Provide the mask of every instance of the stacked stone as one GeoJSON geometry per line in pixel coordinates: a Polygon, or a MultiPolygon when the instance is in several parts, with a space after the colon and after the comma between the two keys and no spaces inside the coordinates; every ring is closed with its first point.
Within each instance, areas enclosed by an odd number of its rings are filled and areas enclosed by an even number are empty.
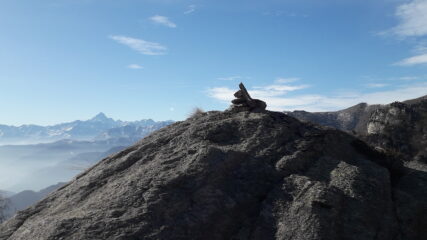
{"type": "Polygon", "coordinates": [[[263,111],[266,109],[266,103],[263,101],[256,99],[252,99],[242,82],[239,85],[240,90],[239,90],[233,95],[237,98],[233,100],[232,101],[233,105],[231,106],[231,110],[246,111],[258,112],[263,111]]]}

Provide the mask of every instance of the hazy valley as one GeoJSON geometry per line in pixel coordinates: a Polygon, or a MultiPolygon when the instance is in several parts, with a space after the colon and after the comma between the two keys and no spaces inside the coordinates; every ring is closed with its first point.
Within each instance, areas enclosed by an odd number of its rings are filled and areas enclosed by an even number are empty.
{"type": "MultiPolygon", "coordinates": [[[[30,190],[36,191],[61,182],[66,182],[104,157],[121,150],[139,140],[148,134],[173,122],[170,121],[158,122],[151,120],[144,120],[132,122],[115,121],[101,113],[93,118],[85,121],[77,121],[44,127],[40,126],[29,125],[18,127],[0,125],[1,132],[0,141],[3,145],[0,148],[0,187],[7,197],[17,193],[30,190]]],[[[21,209],[24,204],[18,204],[17,208],[21,209]]],[[[42,190],[43,196],[48,192],[42,190]]]]}

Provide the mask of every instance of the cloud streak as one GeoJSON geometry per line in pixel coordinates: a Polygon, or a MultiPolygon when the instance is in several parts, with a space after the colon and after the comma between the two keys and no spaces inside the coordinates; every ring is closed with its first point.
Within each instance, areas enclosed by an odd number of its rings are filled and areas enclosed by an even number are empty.
{"type": "Polygon", "coordinates": [[[196,12],[196,5],[189,5],[188,8],[184,13],[185,14],[189,14],[194,12],[195,10],[196,12]]]}
{"type": "Polygon", "coordinates": [[[399,18],[400,22],[396,27],[392,29],[393,33],[400,36],[420,36],[427,35],[427,0],[415,0],[409,3],[403,4],[397,7],[395,15],[399,18]]]}
{"type": "Polygon", "coordinates": [[[162,55],[166,54],[167,49],[168,48],[158,43],[146,41],[142,39],[139,39],[125,36],[117,35],[111,35],[113,36],[109,36],[109,38],[119,43],[129,47],[134,50],[142,54],[147,55],[162,55]]]}
{"type": "Polygon", "coordinates": [[[223,77],[217,78],[218,80],[227,81],[232,81],[244,78],[242,76],[236,75],[237,76],[223,77]]]}
{"type": "Polygon", "coordinates": [[[154,23],[165,26],[171,28],[175,28],[178,26],[173,22],[169,19],[169,18],[165,16],[156,15],[149,18],[153,23],[154,23]]]}
{"type": "Polygon", "coordinates": [[[404,59],[396,63],[395,64],[395,65],[402,66],[411,66],[421,64],[427,64],[427,53],[425,54],[418,55],[404,59]]]}
{"type": "Polygon", "coordinates": [[[137,64],[131,64],[127,66],[127,68],[132,69],[143,69],[143,67],[141,65],[137,64]]]}
{"type": "Polygon", "coordinates": [[[369,83],[364,85],[368,88],[382,88],[388,86],[388,84],[380,83],[369,83]]]}
{"type": "MultiPolygon", "coordinates": [[[[399,5],[396,10],[395,15],[398,18],[399,22],[395,27],[383,33],[390,33],[403,38],[408,37],[413,37],[417,41],[419,41],[419,38],[427,35],[427,0],[413,0],[407,3],[399,5]]],[[[418,44],[414,49],[417,55],[403,59],[400,61],[392,64],[398,66],[412,66],[427,63],[427,48],[422,44],[418,44]]]]}
{"type": "Polygon", "coordinates": [[[280,78],[276,79],[276,82],[279,83],[290,83],[295,82],[300,80],[300,78],[292,77],[290,78],[280,78]]]}

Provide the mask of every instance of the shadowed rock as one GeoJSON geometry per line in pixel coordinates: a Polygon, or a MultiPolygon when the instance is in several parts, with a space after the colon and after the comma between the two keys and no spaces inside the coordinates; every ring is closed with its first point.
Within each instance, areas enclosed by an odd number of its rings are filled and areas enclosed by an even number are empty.
{"type": "Polygon", "coordinates": [[[394,201],[394,205],[396,216],[399,222],[398,227],[400,234],[396,239],[426,239],[427,233],[427,96],[401,102],[395,102],[383,105],[375,105],[359,104],[343,110],[334,112],[324,112],[312,113],[301,111],[288,112],[287,114],[295,117],[303,121],[308,121],[332,127],[351,132],[372,146],[386,153],[394,155],[403,161],[403,166],[400,171],[400,177],[394,180],[392,193],[394,201]]]}

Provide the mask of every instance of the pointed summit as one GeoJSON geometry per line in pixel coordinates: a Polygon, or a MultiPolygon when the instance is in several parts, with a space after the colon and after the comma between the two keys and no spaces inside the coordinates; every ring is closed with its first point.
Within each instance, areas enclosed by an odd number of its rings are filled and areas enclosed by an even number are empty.
{"type": "Polygon", "coordinates": [[[104,121],[110,119],[102,112],[99,113],[90,120],[94,121],[104,121]]]}

